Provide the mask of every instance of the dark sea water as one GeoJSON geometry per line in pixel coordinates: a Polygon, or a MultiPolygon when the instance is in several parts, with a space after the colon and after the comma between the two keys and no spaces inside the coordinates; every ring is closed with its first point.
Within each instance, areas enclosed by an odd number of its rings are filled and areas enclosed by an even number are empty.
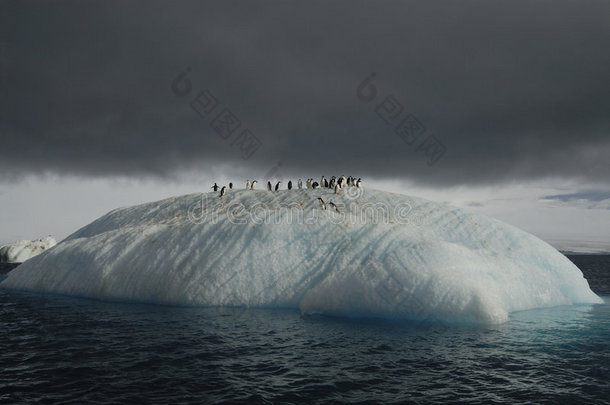
{"type": "Polygon", "coordinates": [[[513,313],[508,323],[494,326],[448,326],[439,324],[301,317],[297,311],[278,310],[186,308],[110,303],[51,295],[33,294],[0,289],[0,403],[102,403],[418,403],[568,403],[601,404],[610,402],[610,256],[570,256],[582,268],[594,291],[604,295],[605,304],[551,308],[513,313]]]}

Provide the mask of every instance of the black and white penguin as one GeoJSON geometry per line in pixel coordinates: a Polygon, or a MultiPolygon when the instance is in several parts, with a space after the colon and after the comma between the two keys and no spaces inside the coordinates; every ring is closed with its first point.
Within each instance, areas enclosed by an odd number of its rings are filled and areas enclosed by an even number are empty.
{"type": "Polygon", "coordinates": [[[210,188],[214,188],[213,189],[214,192],[218,191],[219,187],[215,182],[214,185],[210,188]]]}
{"type": "Polygon", "coordinates": [[[329,187],[329,183],[327,179],[324,179],[324,181],[323,185],[326,189],[327,188],[329,187]]]}
{"type": "Polygon", "coordinates": [[[307,189],[311,189],[312,187],[312,183],[311,179],[307,179],[306,183],[306,187],[307,189]]]}
{"type": "Polygon", "coordinates": [[[312,184],[312,188],[315,189],[319,188],[319,183],[317,182],[313,182],[312,184]]]}
{"type": "Polygon", "coordinates": [[[336,203],[330,202],[329,201],[329,205],[334,208],[334,210],[338,213],[339,213],[339,209],[338,208],[335,204],[336,203]]]}
{"type": "Polygon", "coordinates": [[[268,190],[271,191],[272,191],[272,186],[269,180],[267,186],[268,186],[268,190]]]}
{"type": "Polygon", "coordinates": [[[341,186],[340,186],[337,184],[334,189],[334,193],[337,194],[339,194],[341,190],[341,186]]]}
{"type": "Polygon", "coordinates": [[[291,190],[292,188],[292,181],[289,181],[287,186],[288,190],[291,190]]]}
{"type": "Polygon", "coordinates": [[[323,199],[319,197],[318,196],[317,200],[320,201],[322,209],[324,210],[326,209],[326,205],[323,199]]]}
{"type": "Polygon", "coordinates": [[[221,197],[225,195],[226,193],[226,186],[223,186],[220,192],[219,198],[220,197],[221,197]]]}
{"type": "Polygon", "coordinates": [[[303,184],[301,179],[298,179],[298,184],[297,182],[298,188],[298,189],[302,189],[303,184]]]}
{"type": "Polygon", "coordinates": [[[229,184],[229,189],[233,190],[231,189],[233,189],[233,184],[231,181],[229,184]]]}
{"type": "Polygon", "coordinates": [[[254,180],[251,185],[250,189],[253,190],[255,189],[255,184],[256,186],[257,182],[258,181],[254,180]]]}
{"type": "Polygon", "coordinates": [[[278,181],[275,187],[275,191],[278,191],[280,186],[281,181],[278,181]]]}
{"type": "Polygon", "coordinates": [[[329,183],[329,187],[330,189],[334,189],[334,188],[336,184],[336,180],[334,176],[333,176],[330,181],[329,183]]]}
{"type": "Polygon", "coordinates": [[[357,182],[356,183],[356,187],[360,188],[361,186],[362,181],[361,178],[358,178],[357,182]]]}
{"type": "Polygon", "coordinates": [[[319,185],[320,183],[320,187],[324,187],[325,182],[326,180],[325,181],[325,176],[322,176],[319,185]]]}
{"type": "Polygon", "coordinates": [[[246,190],[249,190],[251,188],[251,184],[250,180],[247,180],[246,185],[246,190]]]}

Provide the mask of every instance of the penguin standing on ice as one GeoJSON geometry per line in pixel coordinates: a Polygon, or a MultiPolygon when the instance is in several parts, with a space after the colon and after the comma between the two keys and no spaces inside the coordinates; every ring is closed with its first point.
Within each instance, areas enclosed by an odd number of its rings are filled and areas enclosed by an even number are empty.
{"type": "Polygon", "coordinates": [[[292,188],[292,181],[289,181],[287,186],[288,190],[291,190],[292,188]]]}
{"type": "Polygon", "coordinates": [[[303,184],[301,179],[298,179],[298,184],[297,182],[298,188],[298,189],[302,189],[303,184]]]}
{"type": "Polygon", "coordinates": [[[278,181],[275,187],[275,191],[278,191],[280,186],[281,181],[278,181]]]}
{"type": "Polygon", "coordinates": [[[320,183],[320,187],[324,187],[325,185],[325,180],[326,182],[325,176],[322,176],[321,179],[320,183]]]}
{"type": "Polygon", "coordinates": [[[229,184],[229,189],[233,190],[231,189],[233,189],[233,184],[231,181],[229,184]]]}
{"type": "Polygon", "coordinates": [[[318,196],[317,200],[320,201],[322,209],[324,210],[326,209],[326,205],[323,199],[319,197],[318,196]]]}
{"type": "Polygon", "coordinates": [[[246,185],[246,190],[250,189],[251,188],[251,184],[250,180],[247,180],[246,185]]]}
{"type": "Polygon", "coordinates": [[[272,186],[269,180],[267,184],[268,188],[268,191],[272,191],[272,186]]]}
{"type": "Polygon", "coordinates": [[[312,184],[312,188],[315,189],[319,188],[319,186],[318,182],[313,182],[312,184]]]}
{"type": "Polygon", "coordinates": [[[336,177],[334,176],[333,175],[329,183],[329,187],[330,189],[334,189],[334,188],[336,184],[336,177]]]}
{"type": "Polygon", "coordinates": [[[312,187],[312,183],[311,179],[307,179],[306,183],[306,187],[307,189],[311,189],[312,187]]]}
{"type": "Polygon", "coordinates": [[[258,181],[254,180],[251,185],[250,189],[253,190],[255,189],[255,184],[256,186],[257,182],[258,181]]]}
{"type": "Polygon", "coordinates": [[[220,192],[220,196],[218,197],[223,197],[226,193],[226,186],[223,186],[220,192]]]}
{"type": "Polygon", "coordinates": [[[210,188],[214,188],[213,189],[214,192],[218,191],[219,187],[215,182],[214,185],[210,188]]]}
{"type": "Polygon", "coordinates": [[[337,184],[334,189],[334,193],[337,194],[339,194],[341,190],[341,189],[340,185],[337,184]]]}
{"type": "Polygon", "coordinates": [[[357,182],[356,183],[356,187],[360,188],[361,186],[361,182],[362,184],[361,178],[358,178],[357,182]]]}

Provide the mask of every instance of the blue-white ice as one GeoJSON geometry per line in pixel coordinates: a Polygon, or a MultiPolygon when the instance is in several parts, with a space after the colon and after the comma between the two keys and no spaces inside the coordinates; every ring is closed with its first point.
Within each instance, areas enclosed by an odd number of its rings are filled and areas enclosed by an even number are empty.
{"type": "Polygon", "coordinates": [[[19,266],[1,284],[5,287],[111,300],[187,305],[300,308],[303,313],[318,313],[337,316],[364,316],[412,319],[434,317],[442,320],[493,323],[505,322],[512,311],[568,304],[603,302],[590,289],[580,270],[554,248],[530,234],[496,220],[431,201],[369,189],[348,188],[337,195],[326,189],[269,191],[231,190],[222,199],[215,193],[188,195],[113,211],[81,229],[51,249],[19,266]],[[316,197],[337,203],[339,213],[328,206],[324,211],[316,197]]]}

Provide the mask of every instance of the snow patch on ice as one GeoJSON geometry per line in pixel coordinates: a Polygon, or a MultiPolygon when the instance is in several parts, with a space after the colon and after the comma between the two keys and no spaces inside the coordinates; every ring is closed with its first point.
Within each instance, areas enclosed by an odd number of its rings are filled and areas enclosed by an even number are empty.
{"type": "Polygon", "coordinates": [[[52,237],[48,236],[43,238],[31,240],[20,240],[0,247],[0,262],[7,263],[21,263],[47,250],[56,245],[56,240],[52,237]]]}

